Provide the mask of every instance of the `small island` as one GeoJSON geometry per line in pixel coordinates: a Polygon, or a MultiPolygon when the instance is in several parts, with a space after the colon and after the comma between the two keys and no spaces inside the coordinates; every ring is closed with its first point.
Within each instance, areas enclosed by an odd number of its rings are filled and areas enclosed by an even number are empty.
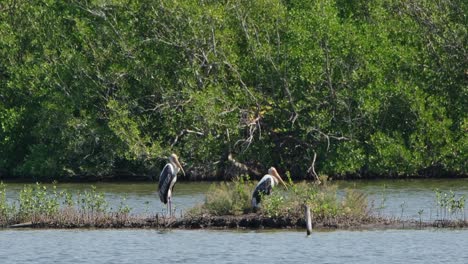
{"type": "Polygon", "coordinates": [[[122,201],[119,208],[109,210],[105,196],[93,187],[75,197],[67,191],[57,191],[54,185],[51,189],[42,184],[27,185],[19,192],[18,203],[7,201],[5,194],[5,185],[0,183],[0,227],[9,228],[111,228],[204,229],[304,229],[306,225],[304,207],[308,206],[312,213],[312,224],[314,229],[369,229],[447,227],[453,228],[468,227],[468,222],[464,217],[464,209],[465,197],[447,194],[435,193],[439,206],[442,217],[433,221],[424,221],[420,219],[403,220],[395,217],[387,217],[376,214],[369,205],[366,195],[357,190],[347,189],[341,197],[337,194],[337,186],[324,178],[321,184],[310,182],[293,183],[290,177],[287,190],[277,187],[272,194],[263,197],[261,207],[255,211],[251,206],[251,194],[255,184],[246,177],[240,177],[230,182],[213,183],[206,194],[205,202],[194,207],[177,217],[158,212],[144,215],[132,214],[131,208],[122,201]]]}

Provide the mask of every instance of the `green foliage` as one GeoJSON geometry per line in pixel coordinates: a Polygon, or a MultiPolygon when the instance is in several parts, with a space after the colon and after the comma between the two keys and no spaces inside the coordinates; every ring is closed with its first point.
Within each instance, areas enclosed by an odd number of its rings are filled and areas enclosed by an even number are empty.
{"type": "Polygon", "coordinates": [[[90,214],[97,213],[106,213],[107,211],[108,204],[105,198],[103,193],[96,192],[96,188],[95,186],[91,186],[91,191],[85,190],[84,193],[78,193],[77,201],[77,205],[79,209],[80,208],[82,213],[86,213],[90,214]]]}
{"type": "Polygon", "coordinates": [[[57,192],[55,184],[52,188],[52,190],[48,190],[46,186],[38,183],[35,185],[25,185],[23,189],[19,192],[19,202],[18,211],[19,219],[28,219],[40,216],[52,217],[60,214],[61,204],[66,208],[76,208],[81,214],[88,215],[92,215],[98,213],[107,213],[107,201],[106,201],[103,193],[96,192],[96,188],[92,185],[90,191],[86,190],[82,193],[77,193],[76,202],[71,193],[65,191],[57,192]]]}
{"type": "Polygon", "coordinates": [[[97,191],[95,186],[91,186],[90,190],[86,190],[75,195],[66,190],[58,191],[55,185],[50,188],[38,183],[34,185],[25,185],[18,195],[18,199],[6,200],[6,186],[0,181],[0,226],[22,222],[41,222],[39,221],[78,224],[83,223],[92,224],[98,221],[105,221],[111,219],[115,221],[125,221],[129,216],[131,212],[131,208],[126,204],[126,199],[124,196],[115,212],[108,208],[108,203],[103,193],[97,191]]]}
{"type": "Polygon", "coordinates": [[[453,220],[454,218],[463,219],[465,218],[465,203],[466,199],[465,195],[457,196],[453,191],[447,192],[449,193],[441,192],[438,188],[435,191],[435,199],[438,207],[437,210],[437,216],[442,220],[453,220]]]}
{"type": "Polygon", "coordinates": [[[262,202],[262,212],[271,217],[286,216],[303,217],[303,206],[308,205],[311,209],[315,219],[326,219],[344,217],[355,219],[369,216],[367,196],[360,192],[352,189],[346,190],[345,195],[342,199],[338,198],[337,193],[337,186],[332,184],[327,184],[319,186],[305,182],[290,185],[290,190],[286,192],[276,191],[269,196],[265,196],[262,202]]]}
{"type": "Polygon", "coordinates": [[[364,1],[325,0],[321,1],[185,1],[106,1],[10,1],[0,4],[0,175],[38,179],[50,178],[122,175],[150,175],[168,153],[178,152],[193,178],[223,177],[229,169],[228,155],[233,154],[238,161],[264,169],[271,164],[290,172],[294,179],[305,179],[316,153],[315,171],[333,176],[362,175],[436,175],[442,173],[466,175],[467,131],[467,66],[466,54],[468,5],[462,0],[432,1],[388,0],[364,1]]]}
{"type": "Polygon", "coordinates": [[[278,193],[279,192],[275,192],[268,196],[262,196],[262,212],[268,216],[273,217],[278,217],[284,214],[285,213],[283,209],[285,209],[284,204],[285,200],[284,196],[278,193]]]}
{"type": "Polygon", "coordinates": [[[126,197],[123,197],[121,200],[118,208],[117,211],[119,214],[126,215],[130,214],[130,213],[132,209],[127,203],[126,205],[126,197]]]}
{"type": "Polygon", "coordinates": [[[28,185],[23,188],[19,194],[19,206],[18,210],[20,219],[26,219],[40,215],[44,215],[49,216],[54,215],[58,213],[60,204],[59,199],[60,197],[54,187],[52,192],[48,191],[46,187],[37,183],[35,186],[28,185]]]}
{"type": "MultiPolygon", "coordinates": [[[[283,190],[279,187],[275,188],[270,195],[262,195],[260,213],[270,217],[283,217],[285,216],[303,218],[303,205],[309,205],[316,219],[327,219],[341,217],[349,217],[355,219],[365,217],[369,215],[367,196],[362,193],[352,189],[346,190],[345,196],[341,199],[337,197],[337,186],[332,184],[318,185],[306,182],[295,184],[289,181],[288,190],[283,190]]],[[[254,184],[244,177],[240,177],[231,182],[218,183],[211,185],[206,195],[205,202],[200,206],[192,209],[188,214],[195,215],[199,215],[207,213],[213,215],[237,215],[252,212],[251,201],[254,184]]]]}
{"type": "Polygon", "coordinates": [[[202,207],[202,210],[214,215],[239,215],[251,211],[251,196],[254,185],[247,179],[242,176],[231,182],[216,183],[211,185],[207,192],[205,202],[202,207]]]}
{"type": "Polygon", "coordinates": [[[6,185],[3,184],[3,182],[0,182],[0,224],[8,221],[8,219],[12,218],[16,210],[15,206],[8,203],[6,197],[6,185]]]}

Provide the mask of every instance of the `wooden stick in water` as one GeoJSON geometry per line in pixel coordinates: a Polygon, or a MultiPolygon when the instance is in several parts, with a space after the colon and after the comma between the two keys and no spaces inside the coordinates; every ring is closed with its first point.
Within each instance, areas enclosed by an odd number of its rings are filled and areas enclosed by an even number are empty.
{"type": "Polygon", "coordinates": [[[307,205],[305,205],[305,211],[306,221],[307,235],[309,236],[311,234],[312,230],[312,223],[310,207],[307,205]]]}

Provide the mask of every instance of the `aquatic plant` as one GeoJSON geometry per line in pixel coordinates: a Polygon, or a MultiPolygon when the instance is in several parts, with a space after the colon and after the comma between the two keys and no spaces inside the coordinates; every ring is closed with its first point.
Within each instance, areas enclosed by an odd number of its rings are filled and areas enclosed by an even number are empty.
{"type": "Polygon", "coordinates": [[[387,187],[385,183],[381,192],[381,198],[379,206],[376,209],[378,210],[379,214],[383,214],[385,207],[386,209],[387,193],[387,187]]]}
{"type": "Polygon", "coordinates": [[[401,213],[400,218],[403,218],[404,212],[404,211],[407,207],[406,201],[403,201],[400,205],[401,213]]]}
{"type": "Polygon", "coordinates": [[[440,220],[444,220],[461,219],[465,220],[465,203],[466,199],[464,195],[457,196],[454,192],[450,190],[449,192],[443,192],[436,188],[435,193],[435,198],[437,206],[437,216],[441,218],[440,220]]]}
{"type": "Polygon", "coordinates": [[[117,211],[120,214],[128,215],[131,212],[132,208],[127,204],[126,203],[127,197],[125,196],[123,197],[122,197],[118,208],[117,211]]]}
{"type": "Polygon", "coordinates": [[[421,209],[418,211],[419,221],[420,227],[422,224],[422,215],[424,211],[425,210],[421,209]]]}
{"type": "Polygon", "coordinates": [[[33,186],[29,185],[25,186],[19,193],[19,207],[18,211],[20,219],[24,219],[41,215],[50,216],[54,215],[58,213],[60,204],[59,199],[61,198],[54,185],[52,191],[48,191],[46,186],[38,184],[33,186]]]}
{"type": "Polygon", "coordinates": [[[15,209],[14,206],[10,205],[7,201],[6,196],[6,185],[1,182],[0,183],[0,224],[10,218],[10,217],[15,209]]]}
{"type": "Polygon", "coordinates": [[[86,190],[75,195],[66,190],[58,191],[55,184],[50,188],[38,183],[34,185],[25,185],[20,191],[17,198],[7,202],[6,195],[6,186],[0,182],[0,226],[24,222],[29,222],[36,223],[45,222],[54,223],[67,226],[75,224],[93,226],[100,223],[110,222],[117,223],[127,221],[132,209],[126,203],[126,198],[123,197],[116,211],[109,211],[108,207],[108,203],[103,193],[97,191],[95,186],[91,186],[90,190],[86,190]]]}
{"type": "Polygon", "coordinates": [[[108,204],[106,200],[105,199],[104,194],[96,191],[96,187],[95,186],[91,186],[91,191],[86,190],[82,193],[78,193],[78,197],[77,204],[84,214],[85,213],[105,213],[107,210],[108,204]]]}

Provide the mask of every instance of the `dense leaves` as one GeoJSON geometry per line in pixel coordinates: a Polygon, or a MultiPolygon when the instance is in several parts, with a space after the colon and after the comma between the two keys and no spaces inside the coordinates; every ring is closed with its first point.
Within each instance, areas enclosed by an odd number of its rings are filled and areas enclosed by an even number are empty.
{"type": "Polygon", "coordinates": [[[30,1],[5,1],[0,2],[0,176],[45,178],[78,177],[154,176],[170,152],[178,152],[190,178],[231,177],[233,169],[246,168],[235,164],[247,164],[248,172],[261,174],[271,165],[292,173],[293,178],[306,178],[318,173],[340,176],[466,175],[468,118],[467,114],[467,2],[459,0],[413,1],[409,0],[345,1],[341,0],[193,1],[108,0],[30,1]]]}

